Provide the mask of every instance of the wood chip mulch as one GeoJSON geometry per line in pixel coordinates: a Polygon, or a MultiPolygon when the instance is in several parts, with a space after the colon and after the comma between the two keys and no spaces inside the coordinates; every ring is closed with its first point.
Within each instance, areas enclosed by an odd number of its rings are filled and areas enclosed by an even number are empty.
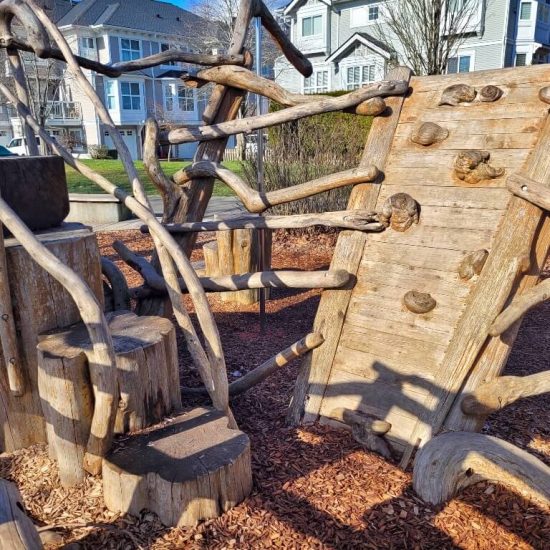
{"type": "MultiPolygon", "coordinates": [[[[153,513],[143,511],[139,518],[112,514],[103,505],[101,479],[90,478],[80,487],[65,491],[59,484],[55,463],[49,459],[45,445],[0,456],[0,476],[16,482],[29,512],[51,548],[160,549],[256,549],[260,548],[341,549],[353,548],[370,549],[501,549],[550,548],[550,512],[514,493],[512,489],[485,483],[470,488],[439,510],[426,505],[412,492],[410,471],[402,472],[396,465],[362,449],[348,433],[321,426],[296,429],[285,426],[285,415],[299,365],[293,364],[231,403],[240,428],[252,438],[254,490],[247,500],[218,519],[205,522],[194,528],[165,529],[153,513]]],[[[256,307],[231,306],[212,295],[210,299],[223,340],[230,379],[238,377],[310,331],[319,299],[319,291],[274,291],[268,304],[268,334],[260,334],[256,307]]],[[[550,396],[542,396],[517,403],[490,417],[483,431],[510,441],[550,464],[550,396]]],[[[506,368],[506,374],[524,375],[547,369],[550,356],[549,302],[528,314],[506,368]]],[[[274,243],[274,267],[279,268],[327,269],[335,239],[326,235],[303,237],[277,234],[274,243]]],[[[152,251],[150,239],[132,231],[98,235],[102,254],[117,259],[110,245],[118,237],[135,251],[148,257],[152,251]]],[[[182,384],[199,385],[197,374],[189,366],[190,360],[183,351],[180,357],[182,384]]],[[[132,285],[140,285],[140,276],[122,266],[132,285]]],[[[213,236],[202,236],[191,259],[200,260],[200,245],[213,236]]]]}

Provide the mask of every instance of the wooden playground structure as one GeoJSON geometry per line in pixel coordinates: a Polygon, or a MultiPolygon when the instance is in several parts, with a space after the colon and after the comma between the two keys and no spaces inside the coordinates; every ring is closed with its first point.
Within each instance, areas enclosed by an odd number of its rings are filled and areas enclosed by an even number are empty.
{"type": "MultiPolygon", "coordinates": [[[[138,514],[144,507],[156,513],[165,525],[188,525],[219,515],[247,497],[252,487],[249,439],[237,426],[230,408],[230,396],[246,391],[295,358],[304,357],[287,419],[294,424],[322,421],[349,430],[364,447],[408,466],[415,452],[413,487],[426,502],[441,504],[465,486],[486,479],[512,484],[517,490],[547,504],[550,499],[550,468],[523,450],[479,432],[489,414],[517,400],[550,391],[550,371],[524,377],[500,377],[524,312],[549,297],[549,282],[538,282],[550,246],[550,118],[550,68],[543,66],[417,78],[405,67],[395,67],[385,80],[335,98],[293,94],[251,72],[252,56],[245,46],[250,21],[257,16],[288,59],[305,77],[312,73],[310,62],[289,42],[261,0],[242,0],[231,47],[226,55],[201,55],[172,50],[131,62],[107,65],[75,56],[62,35],[36,0],[0,0],[0,46],[6,49],[16,84],[15,93],[0,82],[0,92],[17,108],[31,145],[38,134],[65,162],[124,203],[143,222],[156,247],[150,263],[119,242],[115,247],[121,258],[144,277],[144,286],[129,290],[123,276],[112,263],[100,257],[94,232],[79,224],[61,224],[66,212],[66,189],[54,187],[44,200],[53,210],[36,226],[25,202],[9,199],[10,182],[0,183],[0,220],[7,234],[0,233],[1,348],[0,389],[3,452],[47,442],[65,487],[78,484],[89,474],[103,475],[105,503],[110,510],[138,514]],[[273,192],[259,193],[220,164],[228,136],[336,110],[375,118],[358,167],[273,192]],[[185,79],[189,87],[214,83],[203,126],[160,131],[154,118],[147,121],[143,156],[147,172],[165,202],[162,222],[157,221],[127,149],[106,108],[82,71],[86,69],[111,77],[176,60],[210,66],[185,79]],[[312,333],[229,385],[221,340],[205,293],[271,288],[324,288],[312,333]],[[41,58],[64,60],[72,77],[92,101],[116,145],[134,191],[131,196],[77,160],[42,129],[30,113],[20,51],[31,51],[41,58]],[[199,231],[219,231],[218,247],[251,248],[250,230],[305,227],[319,225],[341,228],[329,271],[246,271],[250,266],[198,276],[188,257],[199,231]],[[251,216],[202,222],[216,178],[229,186],[251,214],[335,188],[354,185],[347,211],[293,216],[251,216]],[[200,142],[193,165],[167,178],[156,155],[159,143],[181,143],[200,142]],[[175,328],[167,318],[173,313],[205,389],[180,388],[175,328]],[[238,109],[247,92],[261,94],[286,108],[267,114],[237,120],[238,109]],[[208,395],[213,405],[181,413],[183,396],[208,395]],[[132,433],[124,449],[111,453],[114,435],[132,433]],[[195,327],[183,302],[183,292],[192,298],[199,327],[195,327]],[[109,308],[105,307],[102,273],[108,281],[109,308]],[[14,21],[23,26],[25,39],[12,31],[14,21]],[[137,301],[136,314],[128,311],[131,297],[137,301]]],[[[38,547],[32,524],[16,507],[17,491],[4,481],[0,535],[18,548],[38,547]]],[[[59,157],[6,160],[2,173],[18,171],[20,162],[30,163],[41,181],[65,182],[59,157]]]]}

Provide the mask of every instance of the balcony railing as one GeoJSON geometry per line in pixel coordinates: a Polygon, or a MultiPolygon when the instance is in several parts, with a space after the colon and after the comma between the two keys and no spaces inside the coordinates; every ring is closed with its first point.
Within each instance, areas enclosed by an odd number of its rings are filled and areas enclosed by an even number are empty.
{"type": "Polygon", "coordinates": [[[52,101],[48,103],[49,112],[48,119],[58,121],[82,121],[82,116],[81,105],[77,102],[52,101]]]}

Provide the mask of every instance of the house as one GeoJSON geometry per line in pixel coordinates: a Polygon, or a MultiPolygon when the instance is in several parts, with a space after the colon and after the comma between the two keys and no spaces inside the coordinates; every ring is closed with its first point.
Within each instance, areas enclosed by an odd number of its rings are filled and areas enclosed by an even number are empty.
{"type": "MultiPolygon", "coordinates": [[[[309,57],[315,69],[311,77],[305,79],[282,58],[277,59],[275,73],[277,82],[292,92],[319,93],[335,90],[350,90],[383,77],[389,65],[396,62],[407,62],[397,38],[387,39],[392,34],[384,23],[384,12],[387,0],[292,0],[283,11],[290,24],[290,36],[293,43],[309,57]]],[[[550,61],[550,0],[478,0],[477,8],[469,18],[465,34],[455,54],[448,62],[447,72],[464,72],[546,62],[550,61]]],[[[388,0],[394,2],[397,7],[399,0],[388,0]]]]}
{"type": "MultiPolygon", "coordinates": [[[[170,4],[154,0],[115,1],[111,0],[55,0],[55,10],[50,15],[62,32],[74,53],[106,64],[133,60],[174,48],[197,52],[197,47],[192,42],[193,32],[205,25],[205,21],[197,15],[170,4]]],[[[134,159],[141,159],[144,122],[150,116],[154,116],[163,124],[199,124],[206,100],[195,90],[184,87],[178,76],[190,68],[182,63],[170,63],[162,66],[126,74],[117,79],[111,79],[85,69],[85,74],[107,107],[134,159]]],[[[70,143],[75,152],[85,152],[87,146],[101,144],[114,149],[112,137],[101,122],[94,106],[77,84],[64,72],[61,83],[55,87],[48,105],[47,130],[58,139],[70,143]]],[[[173,148],[172,155],[184,158],[192,158],[196,144],[185,144],[173,148]]],[[[14,135],[21,135],[20,121],[16,116],[11,118],[14,135]]]]}

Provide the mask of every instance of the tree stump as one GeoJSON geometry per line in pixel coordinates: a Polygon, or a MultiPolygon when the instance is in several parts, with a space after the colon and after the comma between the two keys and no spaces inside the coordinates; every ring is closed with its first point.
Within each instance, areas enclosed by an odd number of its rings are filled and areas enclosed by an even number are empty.
{"type": "MultiPolygon", "coordinates": [[[[4,354],[0,352],[0,450],[8,452],[46,441],[45,424],[37,384],[37,364],[36,347],[40,333],[56,328],[70,325],[80,320],[78,309],[69,295],[58,282],[36,263],[15,238],[6,238],[5,247],[9,281],[17,339],[18,355],[23,378],[25,394],[16,397],[9,389],[4,354]]],[[[58,228],[36,234],[46,247],[84,279],[100,303],[104,303],[99,252],[96,237],[90,229],[80,224],[65,224],[58,228]]]]}
{"type": "MultiPolygon", "coordinates": [[[[119,394],[119,406],[115,423],[115,434],[139,430],[158,422],[173,410],[181,407],[177,347],[174,327],[169,320],[159,317],[137,317],[134,313],[118,312],[107,315],[116,354],[119,394]]],[[[58,462],[61,482],[65,486],[71,486],[84,480],[83,458],[90,433],[90,427],[94,409],[94,392],[89,374],[88,357],[92,348],[85,326],[80,323],[64,331],[44,336],[38,346],[38,378],[39,390],[46,422],[50,453],[58,462]]]]}
{"type": "MultiPolygon", "coordinates": [[[[260,271],[268,269],[271,263],[271,231],[263,229],[265,238],[264,269],[259,265],[259,231],[252,229],[237,229],[233,230],[216,232],[216,242],[206,243],[203,247],[206,275],[211,277],[227,275],[235,275],[260,271]]],[[[255,304],[259,299],[259,289],[250,289],[246,290],[219,293],[221,300],[246,305],[255,304]]]]}
{"type": "Polygon", "coordinates": [[[20,494],[15,484],[4,480],[0,480],[0,548],[7,550],[38,550],[42,548],[42,544],[36,528],[31,520],[25,513],[20,494]]]}
{"type": "Polygon", "coordinates": [[[217,517],[245,499],[252,489],[252,482],[249,439],[245,433],[227,428],[228,419],[219,412],[209,408],[197,408],[170,421],[125,440],[124,447],[113,450],[103,461],[103,481],[105,504],[111,511],[138,515],[143,508],[155,512],[165,526],[192,526],[201,520],[217,517]]]}

